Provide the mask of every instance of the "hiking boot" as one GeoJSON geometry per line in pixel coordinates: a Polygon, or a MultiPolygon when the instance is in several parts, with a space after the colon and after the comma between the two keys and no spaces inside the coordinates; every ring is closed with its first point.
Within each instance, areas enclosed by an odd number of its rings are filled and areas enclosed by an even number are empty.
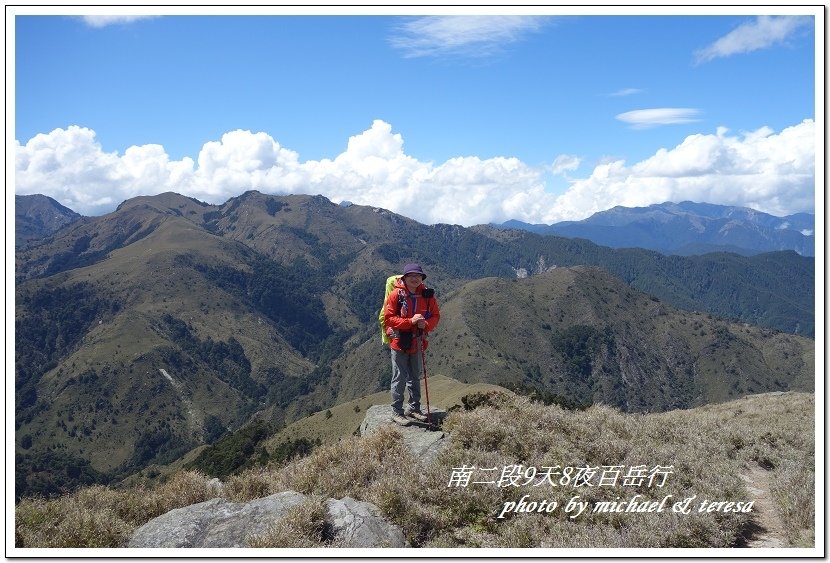
{"type": "Polygon", "coordinates": [[[412,422],[408,419],[402,414],[393,414],[391,418],[392,421],[399,425],[403,426],[407,426],[412,422]]]}
{"type": "Polygon", "coordinates": [[[419,411],[408,411],[405,415],[417,421],[422,422],[427,422],[428,418],[425,414],[419,411]]]}

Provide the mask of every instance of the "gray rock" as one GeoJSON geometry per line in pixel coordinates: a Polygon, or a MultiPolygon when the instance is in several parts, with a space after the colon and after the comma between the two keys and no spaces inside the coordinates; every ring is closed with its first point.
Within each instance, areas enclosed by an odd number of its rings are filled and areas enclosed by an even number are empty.
{"type": "MultiPolygon", "coordinates": [[[[450,434],[439,430],[430,430],[423,425],[411,424],[405,427],[397,424],[391,420],[391,408],[387,405],[374,405],[368,409],[359,430],[361,436],[366,436],[378,431],[382,427],[392,427],[402,434],[404,443],[413,453],[418,460],[424,463],[429,463],[435,459],[440,451],[448,445],[450,440],[450,434]]],[[[444,410],[439,408],[431,408],[430,413],[433,422],[439,426],[448,413],[444,410]]]]}
{"type": "Polygon", "coordinates": [[[288,491],[244,503],[235,503],[219,498],[172,510],[148,522],[136,530],[128,543],[128,547],[141,548],[161,547],[168,548],[195,547],[248,547],[246,537],[264,533],[291,507],[301,504],[305,499],[304,494],[288,491]]]}
{"type": "Polygon", "coordinates": [[[344,547],[409,547],[400,528],[385,521],[377,507],[369,503],[358,501],[349,497],[345,497],[341,500],[328,499],[327,504],[329,519],[335,532],[335,536],[344,547]]]}
{"type": "MultiPolygon", "coordinates": [[[[128,543],[128,548],[218,548],[249,547],[247,538],[263,534],[291,508],[304,502],[307,497],[297,492],[287,491],[244,503],[236,503],[218,498],[186,507],[175,509],[148,522],[135,531],[128,543]]],[[[372,547],[408,547],[403,534],[398,527],[385,521],[380,515],[378,507],[347,497],[341,500],[328,499],[327,503],[328,515],[337,544],[343,547],[365,548],[372,547]]]]}

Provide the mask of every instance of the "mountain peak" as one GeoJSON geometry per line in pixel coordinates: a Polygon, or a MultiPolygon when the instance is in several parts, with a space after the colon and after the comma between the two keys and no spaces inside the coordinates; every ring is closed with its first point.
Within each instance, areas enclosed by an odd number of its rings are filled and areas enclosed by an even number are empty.
{"type": "Polygon", "coordinates": [[[183,215],[182,209],[198,209],[203,210],[212,206],[211,205],[193,198],[173,192],[165,192],[160,194],[149,196],[138,196],[124,201],[116,208],[116,212],[139,206],[146,206],[167,213],[171,213],[177,215],[183,215]]]}
{"type": "Polygon", "coordinates": [[[61,228],[82,218],[82,216],[49,197],[41,194],[15,195],[15,246],[19,248],[31,242],[47,237],[61,228]]]}

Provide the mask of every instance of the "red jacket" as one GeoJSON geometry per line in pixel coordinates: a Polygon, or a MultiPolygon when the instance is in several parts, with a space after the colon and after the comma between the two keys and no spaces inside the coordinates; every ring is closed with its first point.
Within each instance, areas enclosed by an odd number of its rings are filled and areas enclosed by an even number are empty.
{"type": "MultiPolygon", "coordinates": [[[[436,328],[440,319],[440,312],[437,300],[434,296],[430,298],[423,297],[422,293],[426,286],[422,283],[417,287],[414,295],[410,295],[403,280],[398,279],[393,290],[389,293],[384,310],[385,324],[388,330],[394,331],[390,344],[391,348],[402,352],[413,353],[418,353],[417,343],[419,332],[419,328],[409,320],[414,315],[420,313],[426,318],[426,324],[423,332],[424,336],[436,328]],[[413,336],[411,344],[407,350],[400,345],[400,333],[411,332],[413,336]],[[406,297],[403,305],[399,304],[401,289],[406,297]]],[[[424,350],[428,347],[428,340],[424,337],[424,350]]]]}

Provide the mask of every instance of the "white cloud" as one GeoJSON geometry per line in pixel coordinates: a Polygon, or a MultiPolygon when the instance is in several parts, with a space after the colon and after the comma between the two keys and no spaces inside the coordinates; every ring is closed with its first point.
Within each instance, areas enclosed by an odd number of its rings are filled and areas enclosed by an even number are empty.
{"type": "Polygon", "coordinates": [[[101,28],[112,25],[124,24],[131,23],[138,20],[154,18],[158,16],[138,15],[89,15],[87,16],[82,16],[82,20],[88,25],[95,28],[101,28]]]}
{"type": "Polygon", "coordinates": [[[663,202],[688,200],[726,205],[745,206],[776,215],[784,215],[804,211],[813,212],[815,195],[815,124],[811,119],[775,134],[767,127],[738,136],[726,136],[726,129],[720,127],[715,135],[691,135],[674,149],[661,149],[648,159],[630,166],[619,160],[597,166],[590,177],[576,181],[565,193],[558,197],[543,222],[585,218],[591,214],[618,205],[631,207],[663,202]]]}
{"type": "Polygon", "coordinates": [[[644,92],[643,90],[635,88],[625,88],[609,94],[609,96],[614,97],[621,97],[628,96],[644,92]]]}
{"type": "Polygon", "coordinates": [[[475,224],[518,219],[535,224],[579,219],[616,205],[641,206],[662,202],[688,200],[750,207],[777,215],[814,210],[816,125],[810,119],[776,133],[767,127],[729,137],[727,128],[719,127],[716,133],[691,135],[674,148],[658,150],[653,156],[630,166],[618,159],[597,165],[588,177],[574,180],[565,192],[557,196],[547,191],[544,178],[549,172],[575,170],[580,159],[562,154],[551,164],[534,168],[515,158],[456,157],[439,164],[419,161],[405,153],[403,139],[389,124],[378,119],[365,131],[350,138],[346,150],[332,159],[300,161],[296,152],[282,146],[267,133],[237,130],[224,134],[220,140],[205,143],[197,158],[171,161],[161,145],[132,146],[122,154],[104,152],[91,129],[74,126],[38,135],[16,147],[15,194],[42,193],[87,216],[109,212],[127,198],[173,191],[217,205],[251,188],[266,193],[322,194],[336,203],[346,199],[357,204],[382,207],[425,223],[475,224]]]}
{"type": "Polygon", "coordinates": [[[696,118],[700,111],[693,108],[653,108],[647,109],[635,110],[619,114],[615,118],[629,124],[636,128],[644,128],[664,125],[679,124],[700,121],[696,118]]]}
{"type": "Polygon", "coordinates": [[[813,23],[812,17],[806,16],[760,16],[753,21],[743,24],[705,48],[698,50],[695,54],[696,63],[703,63],[718,58],[747,53],[758,50],[768,48],[786,41],[798,30],[813,23]]]}
{"type": "Polygon", "coordinates": [[[578,169],[582,160],[578,157],[573,155],[567,155],[563,154],[556,157],[551,166],[551,172],[554,174],[561,174],[578,169]]]}
{"type": "Polygon", "coordinates": [[[474,57],[489,56],[500,51],[504,46],[522,39],[525,35],[539,30],[543,26],[544,18],[536,16],[431,16],[414,19],[398,27],[395,35],[389,39],[390,45],[403,51],[405,57],[410,58],[433,56],[456,55],[474,57]]]}

